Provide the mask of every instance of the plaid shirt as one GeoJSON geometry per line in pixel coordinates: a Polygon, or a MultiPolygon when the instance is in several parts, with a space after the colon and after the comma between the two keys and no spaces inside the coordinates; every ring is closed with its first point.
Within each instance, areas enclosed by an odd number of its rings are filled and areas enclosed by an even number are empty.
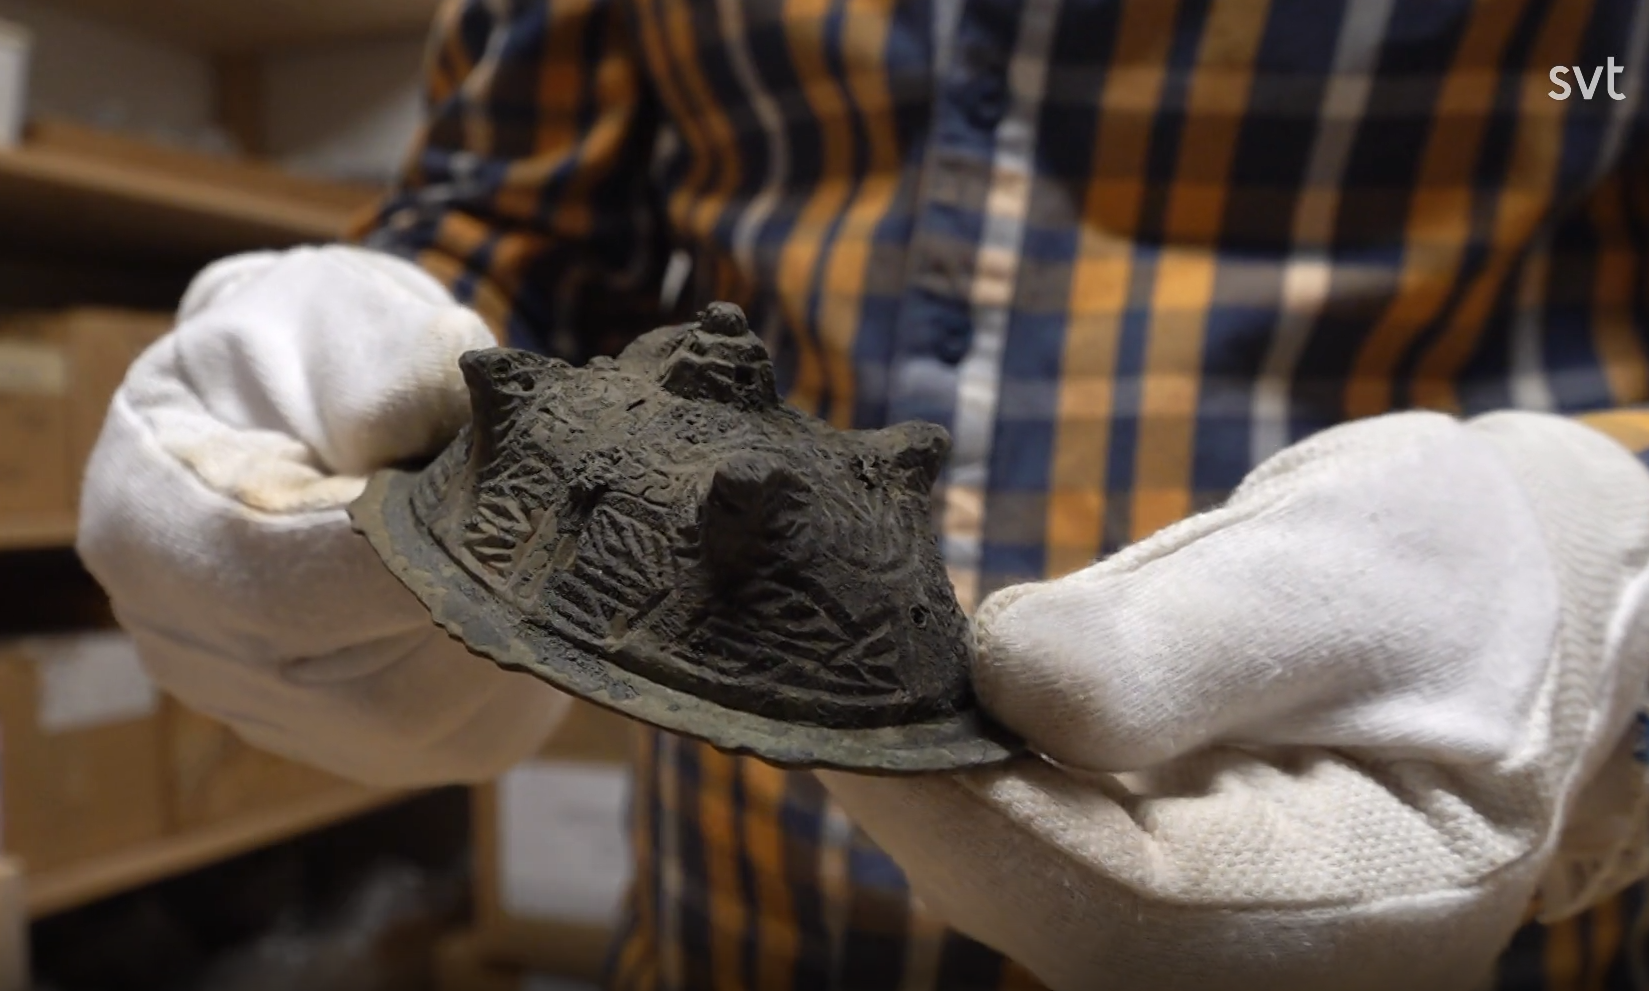
{"type": "MultiPolygon", "coordinates": [[[[430,52],[427,131],[403,179],[366,228],[368,243],[415,258],[489,318],[510,343],[578,360],[614,349],[666,316],[656,302],[672,250],[694,258],[688,301],[737,300],[767,338],[791,400],[841,426],[871,427],[917,417],[949,427],[955,450],[939,493],[946,553],[965,606],[1006,584],[1065,573],[1224,497],[1254,464],[1293,441],[1347,419],[1418,406],[1467,414],[1511,406],[1582,416],[1641,452],[1648,444],[1649,335],[1649,182],[1637,72],[1644,68],[1649,4],[1615,0],[470,0],[446,5],[430,52]],[[1574,65],[1582,82],[1611,57],[1627,71],[1556,101],[1549,67],[1574,65]]],[[[653,733],[639,760],[634,833],[639,877],[611,982],[619,989],[987,989],[1037,986],[1022,969],[941,926],[909,896],[899,870],[834,810],[814,780],[653,733]]],[[[1637,889],[1569,924],[1523,930],[1502,962],[1498,988],[1646,988],[1644,895],[1637,889]]]]}

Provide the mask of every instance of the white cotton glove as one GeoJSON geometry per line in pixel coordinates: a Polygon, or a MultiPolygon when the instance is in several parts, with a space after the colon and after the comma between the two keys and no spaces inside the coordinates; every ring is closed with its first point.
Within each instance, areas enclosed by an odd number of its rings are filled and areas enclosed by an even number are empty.
{"type": "Polygon", "coordinates": [[[437,451],[468,419],[467,393],[456,361],[463,352],[496,343],[482,321],[411,263],[363,249],[338,246],[236,256],[203,270],[185,295],[176,327],[137,360],[115,398],[85,475],[78,551],[102,585],[156,680],[191,707],[223,720],[256,745],[370,784],[421,786],[487,779],[534,751],[569,704],[567,698],[527,676],[503,671],[450,639],[351,529],[345,508],[377,467],[437,451]]]}
{"type": "Polygon", "coordinates": [[[1362,421],[1324,432],[1262,464],[1223,507],[1187,520],[1074,576],[1001,590],[978,610],[976,683],[983,705],[1047,757],[957,776],[887,779],[820,773],[845,810],[904,868],[918,897],[952,924],[1019,961],[1056,990],[1466,991],[1485,978],[1538,892],[1547,918],[1575,912],[1644,873],[1644,769],[1633,759],[1634,723],[1649,677],[1645,566],[1649,559],[1649,471],[1603,434],[1554,416],[1504,412],[1467,423],[1418,411],[1362,421]]]}

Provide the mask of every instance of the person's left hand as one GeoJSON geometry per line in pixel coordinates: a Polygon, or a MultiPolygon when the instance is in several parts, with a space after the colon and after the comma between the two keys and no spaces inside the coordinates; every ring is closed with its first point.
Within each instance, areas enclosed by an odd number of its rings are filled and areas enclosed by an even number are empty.
{"type": "Polygon", "coordinates": [[[1211,989],[1464,991],[1485,978],[1537,895],[1546,918],[1578,911],[1645,872],[1645,785],[1631,726],[1649,679],[1649,473],[1624,449],[1589,428],[1555,416],[1505,412],[1470,422],[1414,411],[1354,423],[1319,434],[1259,466],[1223,507],[1189,519],[1067,578],[1003,589],[977,613],[976,687],[984,707],[1043,755],[968,774],[900,779],[818,772],[851,817],[894,858],[929,909],[1063,991],[1211,989]]]}

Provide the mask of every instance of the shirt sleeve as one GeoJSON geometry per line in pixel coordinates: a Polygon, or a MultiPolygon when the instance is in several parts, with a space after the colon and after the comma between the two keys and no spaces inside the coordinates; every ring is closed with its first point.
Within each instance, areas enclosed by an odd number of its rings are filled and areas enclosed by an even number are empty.
{"type": "Polygon", "coordinates": [[[410,259],[440,279],[460,301],[476,309],[505,343],[577,361],[617,350],[636,334],[659,324],[659,296],[668,243],[650,173],[659,122],[657,103],[645,80],[622,7],[613,0],[448,0],[441,9],[428,51],[425,75],[426,121],[393,189],[354,230],[353,237],[370,247],[410,259]]]}

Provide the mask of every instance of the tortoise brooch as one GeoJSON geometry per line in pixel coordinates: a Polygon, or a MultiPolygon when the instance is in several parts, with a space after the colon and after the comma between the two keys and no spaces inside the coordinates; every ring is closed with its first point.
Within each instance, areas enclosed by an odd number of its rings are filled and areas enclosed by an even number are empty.
{"type": "Polygon", "coordinates": [[[350,510],[354,526],[446,631],[474,653],[645,723],[784,766],[895,774],[952,770],[1004,761],[1018,745],[979,710],[971,688],[972,633],[948,580],[932,523],[931,492],[950,445],[943,428],[913,422],[870,431],[841,431],[780,402],[768,353],[736,306],[717,302],[690,323],[645,333],[618,356],[580,366],[503,347],[466,353],[460,363],[471,397],[472,419],[447,448],[421,469],[379,471],[350,510]]]}

